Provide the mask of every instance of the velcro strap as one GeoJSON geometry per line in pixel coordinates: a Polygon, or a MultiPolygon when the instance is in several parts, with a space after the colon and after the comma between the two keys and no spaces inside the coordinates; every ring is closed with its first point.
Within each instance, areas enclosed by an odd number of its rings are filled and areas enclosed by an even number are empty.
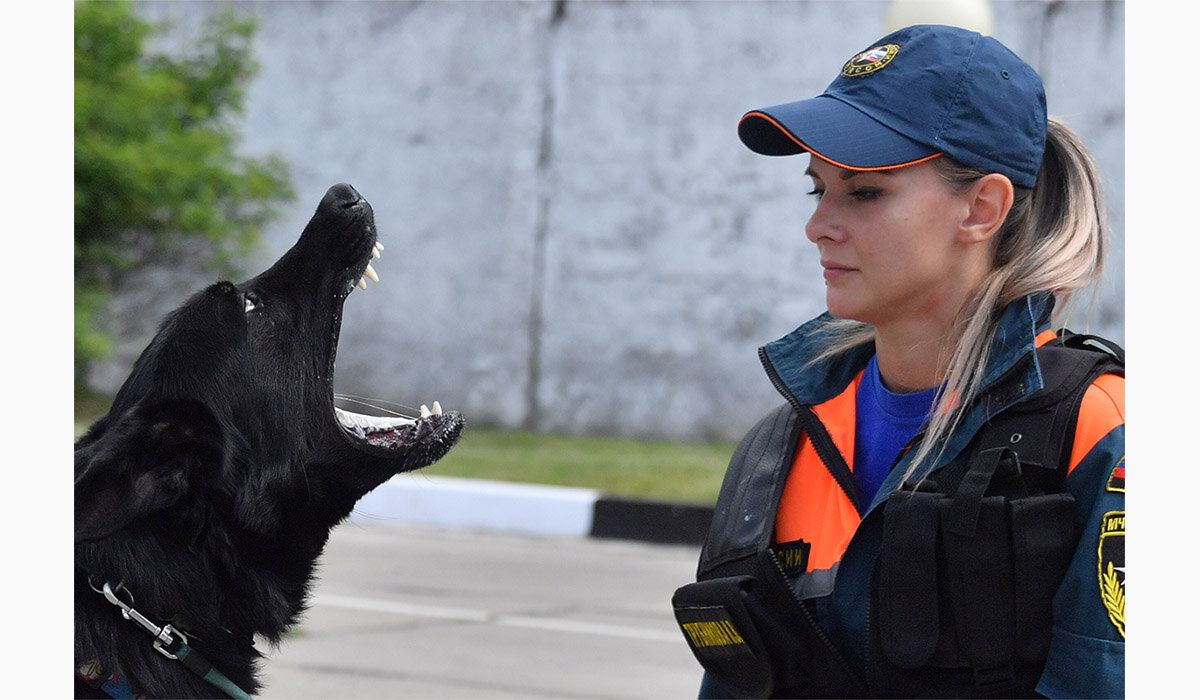
{"type": "Polygon", "coordinates": [[[974,667],[992,667],[1010,662],[1013,657],[1015,642],[1014,601],[1011,544],[1006,500],[1001,497],[987,497],[977,505],[976,525],[968,536],[946,527],[942,532],[946,570],[949,574],[950,597],[953,602],[953,617],[960,650],[974,667]]]}
{"type": "Polygon", "coordinates": [[[1016,609],[1016,629],[1022,632],[1018,648],[1019,657],[1025,659],[1041,659],[1048,653],[1051,634],[1052,600],[1067,570],[1078,540],[1078,532],[1074,524],[1075,500],[1070,494],[1061,493],[1014,501],[1010,505],[1011,530],[1013,534],[1013,557],[1016,609]]]}
{"type": "Polygon", "coordinates": [[[985,494],[1000,461],[1005,458],[1011,458],[1012,452],[1004,448],[994,448],[979,453],[973,460],[970,468],[960,481],[946,516],[944,524],[947,531],[966,537],[974,536],[978,523],[980,508],[985,494]]]}
{"type": "Polygon", "coordinates": [[[946,500],[940,494],[917,492],[895,493],[885,504],[886,523],[881,548],[878,587],[887,593],[879,598],[880,636],[883,651],[892,662],[903,668],[916,668],[928,662],[936,651],[939,639],[939,625],[937,548],[939,519],[938,503],[946,500]]]}

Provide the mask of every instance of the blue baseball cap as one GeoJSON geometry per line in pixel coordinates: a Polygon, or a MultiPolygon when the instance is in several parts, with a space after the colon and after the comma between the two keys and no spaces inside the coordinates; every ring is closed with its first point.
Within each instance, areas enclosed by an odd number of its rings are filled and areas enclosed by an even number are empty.
{"type": "Polygon", "coordinates": [[[945,154],[963,164],[1006,175],[1016,186],[1033,187],[1040,169],[1047,129],[1046,104],[1043,84],[1035,70],[994,38],[956,27],[919,24],[892,32],[846,62],[837,78],[818,97],[751,111],[743,116],[738,127],[739,138],[752,150],[763,155],[789,155],[806,152],[851,171],[890,169],[918,163],[945,154]]]}

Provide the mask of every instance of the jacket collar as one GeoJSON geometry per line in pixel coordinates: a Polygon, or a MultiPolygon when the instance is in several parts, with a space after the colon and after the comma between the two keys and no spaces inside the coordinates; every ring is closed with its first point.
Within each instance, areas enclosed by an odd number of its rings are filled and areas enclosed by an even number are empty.
{"type": "MultiPolygon", "coordinates": [[[[1036,336],[1039,331],[1048,327],[1055,300],[1049,293],[1040,293],[1014,301],[1004,311],[989,350],[982,391],[965,399],[972,406],[946,442],[937,463],[918,470],[911,477],[917,479],[955,458],[967,445],[987,419],[1041,389],[1044,383],[1036,352],[1036,336]]],[[[815,361],[832,336],[828,324],[833,318],[826,312],[782,338],[761,348],[760,353],[764,366],[778,390],[796,406],[819,404],[841,393],[874,354],[874,344],[870,343],[832,358],[815,361]]],[[[907,459],[902,459],[881,485],[872,508],[897,486],[907,469],[907,459]]]]}
{"type": "Polygon", "coordinates": [[[796,406],[821,404],[839,394],[867,364],[875,352],[873,341],[837,356],[817,359],[834,338],[835,334],[830,325],[835,319],[827,311],[780,339],[760,348],[760,358],[775,387],[782,395],[796,406]]]}
{"type": "MultiPolygon", "coordinates": [[[[783,397],[800,405],[816,405],[837,396],[866,365],[874,353],[874,343],[869,343],[837,356],[816,360],[834,335],[829,323],[835,319],[826,312],[783,337],[761,348],[760,354],[765,368],[783,397]]],[[[987,388],[1008,389],[999,395],[987,397],[987,412],[990,416],[1042,387],[1042,379],[1035,352],[1035,338],[1040,328],[1047,326],[1054,304],[1052,294],[1040,293],[1014,301],[1005,309],[990,348],[983,386],[987,388]],[[1027,358],[1033,361],[1017,370],[1027,358]],[[993,387],[1003,378],[1003,387],[993,387]],[[1015,371],[1017,376],[1005,376],[1015,371]]]]}

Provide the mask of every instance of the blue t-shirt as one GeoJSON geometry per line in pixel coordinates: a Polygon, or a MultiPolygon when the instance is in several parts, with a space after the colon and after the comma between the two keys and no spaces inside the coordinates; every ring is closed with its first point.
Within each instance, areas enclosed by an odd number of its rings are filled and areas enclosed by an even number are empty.
{"type": "Polygon", "coordinates": [[[873,355],[866,369],[856,395],[856,427],[853,476],[864,508],[871,502],[900,452],[916,434],[930,413],[937,391],[937,387],[917,392],[900,394],[890,391],[883,384],[876,359],[873,355]]]}

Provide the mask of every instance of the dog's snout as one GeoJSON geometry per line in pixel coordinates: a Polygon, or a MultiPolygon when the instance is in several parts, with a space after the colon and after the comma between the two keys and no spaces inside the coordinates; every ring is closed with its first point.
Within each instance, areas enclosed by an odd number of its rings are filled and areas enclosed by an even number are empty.
{"type": "Polygon", "coordinates": [[[336,210],[342,210],[359,206],[364,203],[363,197],[351,185],[344,183],[340,183],[329,188],[322,202],[322,206],[336,210]]]}

